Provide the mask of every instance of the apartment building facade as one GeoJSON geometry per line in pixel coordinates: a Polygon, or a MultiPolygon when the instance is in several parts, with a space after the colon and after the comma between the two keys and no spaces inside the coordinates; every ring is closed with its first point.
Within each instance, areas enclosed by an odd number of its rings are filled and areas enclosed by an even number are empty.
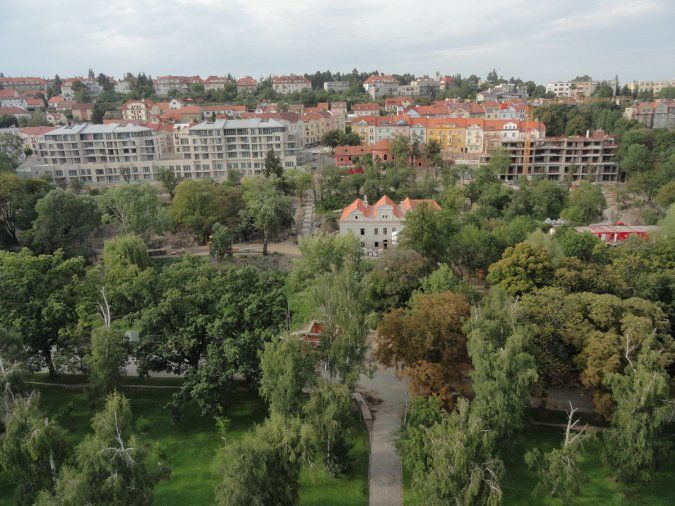
{"type": "Polygon", "coordinates": [[[656,95],[665,88],[670,87],[675,87],[675,79],[670,80],[654,81],[635,81],[627,83],[627,86],[630,91],[634,93],[651,90],[656,95]]]}
{"type": "Polygon", "coordinates": [[[659,128],[671,130],[675,129],[675,101],[671,100],[660,100],[652,102],[645,102],[637,103],[632,106],[626,108],[623,115],[628,119],[635,119],[648,128],[659,128]]]}
{"type": "Polygon", "coordinates": [[[21,93],[33,91],[46,91],[49,84],[47,80],[39,77],[0,77],[0,86],[5,89],[13,89],[21,93]]]}
{"type": "Polygon", "coordinates": [[[347,91],[349,87],[349,82],[345,81],[328,81],[323,83],[323,87],[326,92],[342,93],[347,91]]]}
{"type": "Polygon", "coordinates": [[[239,94],[252,93],[256,91],[258,87],[258,83],[255,79],[250,76],[244,76],[246,77],[239,78],[236,83],[237,87],[237,91],[239,94]]]}
{"type": "Polygon", "coordinates": [[[159,76],[153,80],[153,89],[158,96],[167,96],[174,90],[181,92],[187,92],[193,84],[204,84],[200,76],[175,76],[167,75],[165,76],[159,76]]]}
{"type": "Polygon", "coordinates": [[[306,89],[311,91],[311,82],[303,76],[289,75],[291,76],[276,76],[272,78],[272,84],[274,92],[284,95],[300,92],[306,89]]]}
{"type": "Polygon", "coordinates": [[[505,139],[500,145],[510,154],[511,162],[506,173],[500,175],[501,179],[508,181],[516,180],[525,175],[529,178],[539,176],[545,177],[550,180],[562,181],[566,179],[576,180],[583,179],[588,179],[596,181],[617,181],[619,177],[619,171],[615,159],[617,145],[614,138],[599,130],[586,136],[554,137],[532,140],[529,152],[529,162],[525,165],[525,139],[505,139]]]}
{"type": "Polygon", "coordinates": [[[38,164],[23,169],[23,174],[32,177],[46,176],[57,182],[68,183],[76,179],[86,184],[114,184],[126,181],[152,181],[160,171],[169,170],[182,178],[210,178],[216,180],[225,179],[231,171],[243,176],[251,176],[261,173],[267,151],[274,149],[286,169],[295,168],[297,164],[295,139],[289,135],[285,125],[277,121],[256,118],[239,120],[220,120],[176,127],[170,133],[174,149],[166,149],[164,134],[136,124],[109,124],[99,125],[83,124],[60,127],[47,132],[38,140],[36,152],[38,164]]]}

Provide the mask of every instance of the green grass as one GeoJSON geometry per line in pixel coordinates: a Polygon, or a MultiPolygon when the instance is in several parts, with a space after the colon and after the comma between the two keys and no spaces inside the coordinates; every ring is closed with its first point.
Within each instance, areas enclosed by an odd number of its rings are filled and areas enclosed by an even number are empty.
{"type": "MultiPolygon", "coordinates": [[[[647,485],[634,484],[628,485],[617,482],[602,464],[600,444],[597,440],[586,444],[582,464],[583,473],[585,480],[581,488],[581,492],[575,504],[592,506],[605,505],[636,505],[675,505],[675,466],[673,460],[655,475],[654,481],[647,485]]],[[[503,505],[548,505],[555,506],[563,504],[559,499],[532,497],[531,492],[536,484],[536,474],[528,469],[524,462],[524,454],[531,449],[537,447],[544,451],[560,445],[564,436],[562,427],[550,427],[528,424],[522,433],[516,436],[502,454],[506,470],[506,474],[502,484],[504,495],[503,505]]],[[[408,506],[424,504],[420,498],[410,487],[409,475],[404,471],[404,504],[408,506]]],[[[537,418],[544,417],[547,423],[562,423],[565,419],[565,413],[550,413],[543,415],[531,412],[530,415],[537,418]]]]}
{"type": "MultiPolygon", "coordinates": [[[[134,419],[145,418],[150,422],[145,438],[159,445],[167,456],[171,474],[169,480],[159,483],[155,490],[155,505],[209,505],[213,502],[214,488],[218,482],[215,464],[217,452],[223,444],[212,417],[202,416],[197,406],[188,404],[181,420],[174,426],[169,412],[164,408],[175,389],[125,388],[124,392],[131,402],[134,419]]],[[[352,453],[354,464],[352,471],[346,476],[336,479],[329,477],[323,469],[303,469],[301,479],[301,503],[310,505],[365,504],[367,500],[367,472],[368,452],[365,428],[361,422],[352,453]]],[[[52,416],[57,416],[59,422],[68,432],[68,440],[75,446],[90,430],[90,422],[94,409],[82,390],[55,386],[38,386],[41,396],[41,409],[52,416]]],[[[230,407],[224,415],[229,419],[228,438],[232,440],[238,439],[266,416],[266,407],[254,391],[241,389],[231,392],[230,407]]],[[[0,473],[0,506],[12,504],[13,485],[0,473]]],[[[157,378],[152,380],[142,380],[150,384],[177,384],[174,378],[157,378]]],[[[56,379],[62,383],[75,384],[84,382],[84,378],[65,376],[56,379]]],[[[138,378],[126,378],[132,383],[139,384],[138,378]]],[[[45,377],[38,377],[35,381],[45,381],[45,377]]]]}

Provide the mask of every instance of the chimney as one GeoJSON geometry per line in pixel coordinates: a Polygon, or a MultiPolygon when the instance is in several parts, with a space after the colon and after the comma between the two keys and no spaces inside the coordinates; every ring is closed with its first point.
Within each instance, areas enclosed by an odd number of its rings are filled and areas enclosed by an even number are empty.
{"type": "Polygon", "coordinates": [[[368,199],[367,195],[364,195],[364,197],[363,201],[366,206],[368,205],[368,199]]]}

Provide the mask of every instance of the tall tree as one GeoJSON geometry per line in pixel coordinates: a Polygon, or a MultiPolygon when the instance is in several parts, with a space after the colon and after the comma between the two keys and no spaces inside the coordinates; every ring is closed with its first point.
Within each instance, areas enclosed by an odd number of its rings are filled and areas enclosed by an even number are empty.
{"type": "Polygon", "coordinates": [[[216,491],[215,505],[222,506],[254,505],[259,506],[273,504],[281,506],[289,506],[297,504],[299,500],[299,485],[301,461],[298,449],[300,438],[300,421],[296,418],[284,418],[276,413],[262,424],[257,426],[253,432],[245,435],[241,440],[228,442],[224,450],[222,470],[223,479],[216,491]]]}
{"type": "Polygon", "coordinates": [[[502,255],[502,259],[490,266],[487,281],[493,285],[498,285],[511,294],[518,295],[532,291],[536,288],[549,285],[553,281],[554,269],[549,257],[544,249],[532,246],[525,241],[512,247],[507,248],[502,255]]]}
{"type": "Polygon", "coordinates": [[[213,224],[221,219],[221,200],[218,189],[213,181],[207,180],[187,180],[182,181],[176,188],[176,193],[169,209],[169,215],[175,223],[188,227],[193,233],[198,244],[205,244],[211,231],[213,224]]]}
{"type": "Polygon", "coordinates": [[[670,397],[669,376],[664,367],[663,350],[658,346],[654,337],[650,337],[637,356],[633,356],[635,349],[630,341],[626,342],[625,355],[629,364],[624,374],[613,374],[608,376],[607,380],[616,403],[616,409],[612,417],[611,429],[603,435],[606,464],[619,479],[626,482],[641,481],[646,482],[651,480],[656,469],[665,459],[671,445],[669,441],[661,437],[664,428],[673,414],[673,405],[670,397]]]}
{"type": "Polygon", "coordinates": [[[67,448],[65,440],[65,432],[54,420],[39,413],[39,394],[33,393],[27,397],[16,397],[5,419],[4,432],[0,434],[0,469],[8,473],[16,487],[16,504],[27,505],[32,504],[41,490],[53,490],[58,470],[65,459],[67,448]]]}
{"type": "Polygon", "coordinates": [[[583,444],[590,436],[585,432],[586,427],[578,428],[579,420],[572,420],[576,411],[570,403],[570,407],[564,440],[562,446],[543,453],[538,449],[534,449],[525,455],[526,462],[530,468],[537,470],[538,480],[537,485],[533,492],[534,496],[545,495],[553,497],[560,497],[565,505],[573,504],[574,499],[578,497],[583,479],[582,471],[580,466],[582,458],[583,444]]]}
{"type": "Polygon", "coordinates": [[[92,420],[93,433],[87,435],[77,447],[75,454],[75,465],[62,468],[53,496],[43,493],[37,504],[72,504],[149,505],[153,503],[153,489],[160,480],[168,476],[169,470],[162,462],[163,458],[152,446],[139,439],[132,431],[133,423],[129,401],[121,393],[112,393],[107,397],[104,409],[96,414],[92,420]]]}
{"type": "Polygon", "coordinates": [[[304,348],[300,340],[292,336],[282,336],[267,343],[260,355],[260,366],[261,372],[259,386],[259,392],[268,405],[271,412],[280,414],[284,416],[296,416],[300,414],[303,401],[303,390],[311,384],[314,376],[314,360],[308,349],[304,348]]]}
{"type": "Polygon", "coordinates": [[[20,232],[30,229],[32,222],[36,217],[35,204],[53,188],[47,181],[24,179],[10,173],[0,171],[0,244],[14,245],[18,244],[20,232]]]}
{"type": "Polygon", "coordinates": [[[263,172],[264,176],[268,178],[272,176],[276,176],[278,178],[283,178],[283,166],[280,157],[276,155],[274,149],[270,149],[267,153],[264,162],[264,167],[263,172]]]}
{"type": "Polygon", "coordinates": [[[76,356],[79,343],[78,323],[82,312],[87,312],[92,303],[91,297],[92,293],[91,286],[85,279],[84,260],[80,258],[65,259],[63,254],[59,250],[53,255],[44,255],[34,256],[26,248],[17,253],[13,253],[0,251],[0,325],[19,333],[23,336],[31,354],[31,359],[36,365],[48,367],[52,376],[56,374],[53,353],[76,356]]]}
{"type": "Polygon", "coordinates": [[[104,223],[119,223],[123,234],[137,234],[147,239],[154,233],[160,233],[166,228],[166,214],[157,190],[147,183],[123,185],[108,189],[101,195],[99,202],[104,223]]]}
{"type": "Polygon", "coordinates": [[[469,306],[466,297],[448,292],[415,295],[409,310],[397,309],[384,315],[377,329],[377,348],[374,356],[383,364],[390,366],[400,363],[404,364],[404,370],[411,381],[411,388],[416,395],[439,395],[448,406],[452,405],[458,391],[462,391],[463,385],[462,377],[469,367],[466,344],[466,336],[463,327],[469,316],[469,306]]]}
{"type": "Polygon", "coordinates": [[[93,243],[94,235],[101,222],[101,216],[95,200],[89,196],[78,196],[60,189],[53,189],[37,202],[36,207],[37,216],[33,222],[33,226],[30,236],[31,244],[37,252],[53,254],[57,249],[62,249],[65,256],[71,257],[78,256],[90,256],[93,252],[93,243]]]}
{"type": "Polygon", "coordinates": [[[269,240],[285,226],[291,222],[291,200],[280,191],[280,179],[273,174],[265,178],[257,177],[249,179],[244,182],[244,199],[247,211],[257,229],[263,234],[263,255],[267,255],[269,240]]]}

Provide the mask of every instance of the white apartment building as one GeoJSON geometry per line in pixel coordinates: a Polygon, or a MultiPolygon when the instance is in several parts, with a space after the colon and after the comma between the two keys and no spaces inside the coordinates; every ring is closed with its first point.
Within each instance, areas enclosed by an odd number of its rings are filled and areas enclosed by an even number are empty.
{"type": "Polygon", "coordinates": [[[311,82],[303,76],[289,75],[291,76],[276,76],[272,78],[272,84],[274,92],[284,95],[299,92],[305,89],[311,89],[311,82]]]}
{"type": "Polygon", "coordinates": [[[399,204],[394,203],[390,198],[385,195],[373,205],[369,205],[366,199],[357,199],[348,206],[344,208],[339,220],[339,235],[353,234],[360,242],[362,247],[368,251],[375,251],[384,250],[393,245],[393,240],[403,228],[406,214],[421,204],[429,205],[432,209],[441,210],[440,206],[433,200],[429,199],[421,200],[415,200],[407,198],[399,204]]]}
{"type": "Polygon", "coordinates": [[[0,89],[0,107],[6,108],[13,107],[24,109],[27,109],[28,105],[27,100],[22,96],[14,89],[0,89]]]}
{"type": "Polygon", "coordinates": [[[83,124],[61,127],[44,134],[44,142],[39,142],[36,153],[39,163],[21,170],[22,175],[29,177],[47,177],[66,184],[76,179],[86,184],[114,184],[126,181],[152,181],[160,170],[169,170],[182,178],[210,178],[216,180],[225,179],[232,170],[242,176],[251,176],[261,173],[267,151],[274,149],[286,169],[295,168],[297,164],[295,138],[288,134],[287,127],[278,121],[255,118],[200,123],[192,127],[183,124],[172,132],[173,150],[165,148],[163,135],[143,126],[112,124],[99,125],[83,124]]]}
{"type": "Polygon", "coordinates": [[[572,81],[558,81],[556,82],[548,83],[546,86],[546,92],[555,94],[556,97],[570,97],[572,90],[572,81]]]}

